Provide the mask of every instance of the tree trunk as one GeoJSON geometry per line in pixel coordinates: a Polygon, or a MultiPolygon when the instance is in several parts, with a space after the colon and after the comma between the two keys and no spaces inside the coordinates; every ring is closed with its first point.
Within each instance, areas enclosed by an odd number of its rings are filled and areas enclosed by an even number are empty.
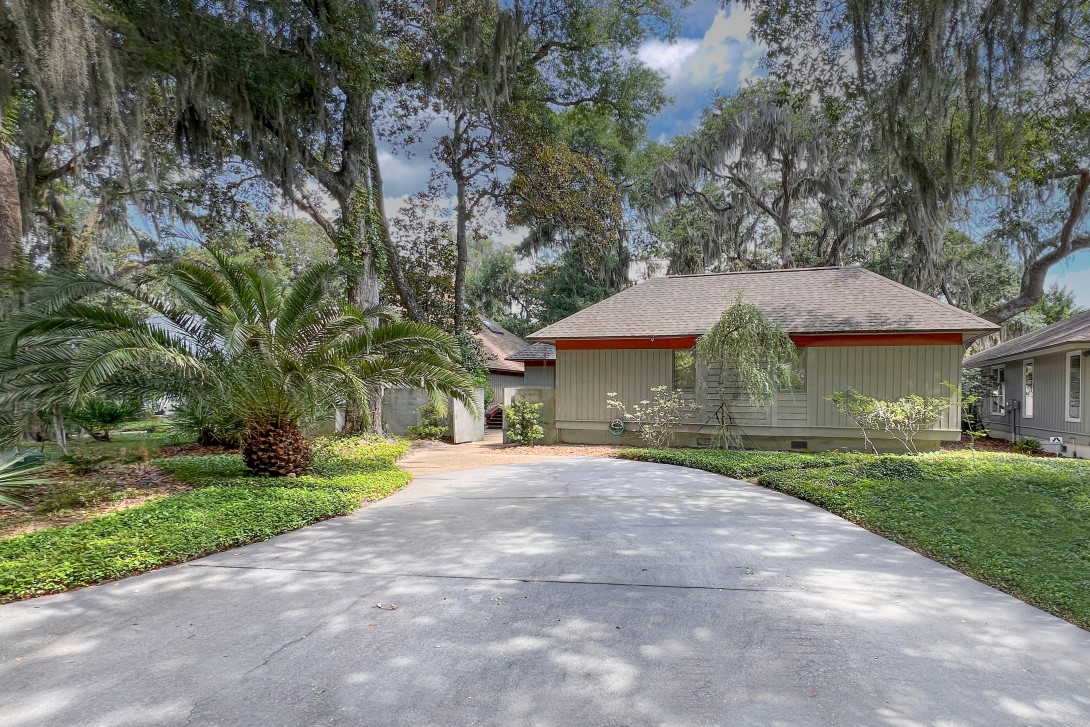
{"type": "Polygon", "coordinates": [[[368,403],[370,416],[370,424],[369,431],[374,434],[381,437],[385,436],[382,419],[383,407],[383,389],[379,388],[368,403]]]}
{"type": "Polygon", "coordinates": [[[51,409],[53,432],[56,443],[64,455],[68,455],[67,435],[66,434],[62,412],[59,404],[54,404],[51,409]]]}
{"type": "Polygon", "coordinates": [[[460,173],[455,177],[456,189],[456,236],[457,258],[454,283],[455,333],[460,334],[466,330],[466,277],[468,257],[467,222],[468,214],[465,182],[460,173]]]}
{"type": "Polygon", "coordinates": [[[387,266],[391,281],[405,311],[412,320],[419,322],[424,321],[424,315],[406,282],[401,266],[398,252],[393,243],[384,202],[384,186],[377,151],[377,142],[373,126],[370,130],[369,159],[371,188],[377,213],[381,236],[386,253],[387,266]]]}
{"type": "Polygon", "coordinates": [[[14,162],[7,149],[0,146],[0,270],[7,270],[13,267],[18,256],[23,232],[18,177],[14,162]]]}
{"type": "Polygon", "coordinates": [[[790,158],[785,155],[781,170],[782,202],[780,221],[778,225],[781,236],[781,263],[783,268],[794,268],[793,251],[793,231],[791,227],[791,200],[790,179],[791,167],[790,158]]]}

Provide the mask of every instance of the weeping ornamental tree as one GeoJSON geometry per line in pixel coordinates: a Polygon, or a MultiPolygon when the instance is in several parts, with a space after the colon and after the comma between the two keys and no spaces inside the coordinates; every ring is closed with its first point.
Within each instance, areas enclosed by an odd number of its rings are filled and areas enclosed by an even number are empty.
{"type": "Polygon", "coordinates": [[[798,351],[787,332],[780,326],[769,321],[755,305],[745,302],[739,294],[732,305],[726,309],[715,325],[697,340],[694,349],[696,360],[703,368],[716,367],[720,373],[720,401],[718,445],[727,448],[739,444],[739,438],[734,429],[730,412],[731,396],[726,389],[728,382],[737,384],[741,394],[757,405],[767,407],[773,400],[778,389],[795,387],[800,380],[798,351]]]}

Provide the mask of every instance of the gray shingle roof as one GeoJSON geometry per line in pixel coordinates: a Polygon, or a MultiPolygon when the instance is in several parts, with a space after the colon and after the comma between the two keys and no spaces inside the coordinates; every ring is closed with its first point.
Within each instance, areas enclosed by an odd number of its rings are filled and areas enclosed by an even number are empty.
{"type": "Polygon", "coordinates": [[[987,349],[965,359],[964,367],[976,367],[1007,359],[1020,357],[1027,354],[1050,348],[1072,344],[1090,344],[1090,311],[1085,311],[1046,327],[1023,335],[987,349]]]}
{"type": "Polygon", "coordinates": [[[528,336],[533,341],[554,341],[558,339],[688,336],[706,333],[741,292],[744,300],[758,306],[767,318],[795,334],[917,332],[959,332],[977,335],[997,330],[997,326],[960,309],[859,267],[798,269],[665,277],[645,281],[528,336]]]}
{"type": "Polygon", "coordinates": [[[506,360],[508,356],[529,346],[525,340],[505,329],[498,324],[480,315],[481,329],[476,335],[482,342],[484,350],[489,357],[488,366],[489,371],[496,373],[524,374],[524,364],[506,360]]]}
{"type": "Polygon", "coordinates": [[[539,342],[535,343],[524,349],[512,355],[507,357],[507,361],[520,361],[524,362],[533,361],[554,361],[556,358],[556,348],[551,344],[539,342]]]}

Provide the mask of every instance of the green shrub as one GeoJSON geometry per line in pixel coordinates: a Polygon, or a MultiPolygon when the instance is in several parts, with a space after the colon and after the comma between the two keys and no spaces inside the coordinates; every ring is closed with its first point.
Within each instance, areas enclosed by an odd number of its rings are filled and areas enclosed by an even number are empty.
{"type": "Polygon", "coordinates": [[[868,435],[868,431],[883,431],[900,441],[910,454],[919,454],[914,440],[921,430],[931,427],[938,421],[950,406],[951,402],[944,398],[910,395],[894,400],[882,400],[861,394],[853,389],[834,393],[826,399],[835,405],[839,412],[854,422],[861,430],[865,447],[877,453],[868,435]]]}
{"type": "Polygon", "coordinates": [[[540,411],[543,407],[544,403],[533,403],[521,397],[516,397],[509,406],[503,406],[505,430],[508,439],[518,444],[533,444],[544,439],[545,432],[541,422],[540,411]]]}
{"type": "Polygon", "coordinates": [[[1030,437],[1024,437],[1018,439],[1013,445],[1013,450],[1018,453],[1028,455],[1035,454],[1041,452],[1042,448],[1040,440],[1030,437]]]}
{"type": "Polygon", "coordinates": [[[110,441],[111,433],[122,424],[135,420],[144,409],[142,402],[120,399],[108,399],[100,397],[91,397],[78,407],[67,411],[67,419],[88,432],[92,438],[102,441],[110,441]]]}
{"type": "Polygon", "coordinates": [[[418,440],[437,440],[449,435],[447,420],[448,412],[442,407],[429,403],[418,410],[419,424],[407,428],[407,434],[410,438],[418,440]]]}
{"type": "Polygon", "coordinates": [[[230,401],[212,391],[200,391],[182,400],[172,416],[170,423],[171,432],[204,446],[213,446],[238,447],[246,430],[246,421],[235,409],[230,401]]]}

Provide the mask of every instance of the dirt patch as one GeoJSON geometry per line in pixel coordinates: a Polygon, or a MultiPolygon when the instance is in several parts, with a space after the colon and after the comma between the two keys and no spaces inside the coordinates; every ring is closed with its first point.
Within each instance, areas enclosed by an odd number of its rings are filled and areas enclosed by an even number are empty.
{"type": "Polygon", "coordinates": [[[46,528],[79,523],[107,514],[123,510],[191,489],[148,463],[105,467],[88,474],[76,475],[59,466],[50,466],[47,471],[50,482],[36,488],[25,497],[30,507],[26,510],[0,506],[0,540],[46,528]]]}

